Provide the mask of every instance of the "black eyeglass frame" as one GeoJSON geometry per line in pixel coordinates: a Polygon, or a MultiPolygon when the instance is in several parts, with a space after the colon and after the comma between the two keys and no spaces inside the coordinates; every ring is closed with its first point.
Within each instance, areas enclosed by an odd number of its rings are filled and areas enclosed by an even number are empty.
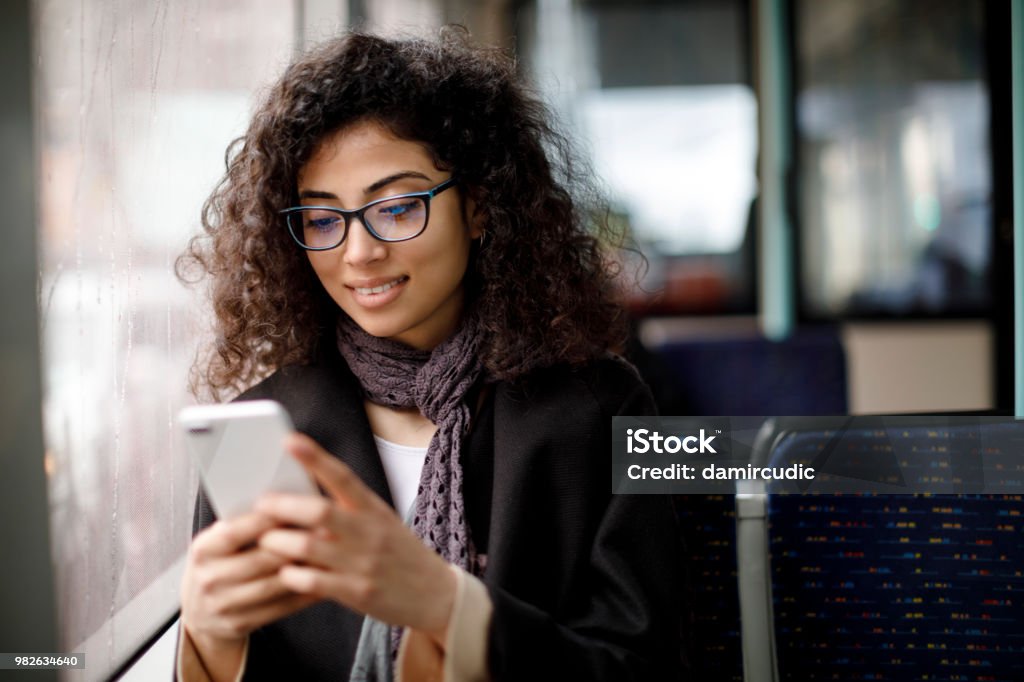
{"type": "Polygon", "coordinates": [[[379,241],[391,243],[411,240],[421,235],[429,223],[431,200],[440,193],[457,184],[457,179],[453,176],[426,191],[410,193],[386,197],[372,201],[357,209],[343,209],[331,206],[313,205],[292,207],[280,210],[278,214],[284,216],[289,233],[297,244],[305,250],[314,251],[324,251],[336,248],[342,244],[347,237],[352,219],[357,218],[372,236],[379,241]],[[405,198],[417,198],[423,200],[425,208],[423,225],[418,232],[409,236],[397,238],[389,238],[381,236],[364,217],[366,211],[371,208],[382,203],[405,198]],[[314,247],[304,244],[295,233],[289,215],[308,210],[324,210],[339,214],[343,217],[345,225],[341,238],[338,242],[330,246],[314,247]]]}

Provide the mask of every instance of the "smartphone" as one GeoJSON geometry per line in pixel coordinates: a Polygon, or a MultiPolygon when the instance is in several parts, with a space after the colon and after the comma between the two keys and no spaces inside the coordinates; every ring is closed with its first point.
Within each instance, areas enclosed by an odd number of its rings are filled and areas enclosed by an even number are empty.
{"type": "Polygon", "coordinates": [[[187,447],[196,462],[205,491],[218,518],[230,518],[249,512],[260,495],[272,491],[305,494],[320,494],[307,473],[284,449],[283,440],[294,428],[287,412],[280,403],[270,400],[255,400],[221,404],[190,406],[180,410],[178,421],[184,432],[187,447]]]}

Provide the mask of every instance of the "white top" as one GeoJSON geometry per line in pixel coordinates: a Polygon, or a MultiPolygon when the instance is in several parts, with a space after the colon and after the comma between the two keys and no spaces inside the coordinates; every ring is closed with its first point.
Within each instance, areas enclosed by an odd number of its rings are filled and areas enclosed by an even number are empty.
{"type": "Polygon", "coordinates": [[[422,470],[428,448],[402,445],[388,441],[374,434],[374,439],[378,449],[396,510],[405,521],[408,515],[417,494],[422,470]]]}

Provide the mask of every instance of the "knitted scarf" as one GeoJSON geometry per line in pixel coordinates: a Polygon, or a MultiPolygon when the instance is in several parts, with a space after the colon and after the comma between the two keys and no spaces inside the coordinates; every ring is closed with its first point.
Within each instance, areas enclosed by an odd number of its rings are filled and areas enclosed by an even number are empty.
{"type": "MultiPolygon", "coordinates": [[[[416,535],[448,561],[476,575],[481,575],[483,567],[473,545],[465,515],[463,496],[463,475],[460,460],[463,441],[469,430],[471,411],[463,398],[484,372],[477,355],[479,336],[477,324],[468,319],[458,331],[431,351],[420,351],[400,343],[368,334],[346,315],[339,315],[337,338],[339,351],[362,386],[364,396],[374,403],[395,408],[415,408],[438,427],[429,444],[415,502],[408,521],[416,535]]],[[[401,630],[367,617],[364,621],[349,682],[390,682],[401,630]]]]}

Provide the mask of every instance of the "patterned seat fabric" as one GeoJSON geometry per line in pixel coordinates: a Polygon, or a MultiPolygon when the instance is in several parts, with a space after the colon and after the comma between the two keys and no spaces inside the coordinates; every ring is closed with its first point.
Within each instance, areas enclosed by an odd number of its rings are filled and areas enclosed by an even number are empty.
{"type": "MultiPolygon", "coordinates": [[[[776,643],[781,680],[951,680],[981,682],[1024,680],[1024,495],[1001,495],[771,495],[768,515],[776,643]]],[[[905,469],[921,476],[935,476],[935,452],[947,452],[972,441],[970,434],[957,429],[909,429],[894,434],[867,430],[845,436],[844,446],[870,450],[893,444],[905,469]],[[926,453],[908,467],[907,453],[926,453]]],[[[770,458],[773,465],[806,459],[831,434],[805,432],[781,440],[770,458]]]]}

